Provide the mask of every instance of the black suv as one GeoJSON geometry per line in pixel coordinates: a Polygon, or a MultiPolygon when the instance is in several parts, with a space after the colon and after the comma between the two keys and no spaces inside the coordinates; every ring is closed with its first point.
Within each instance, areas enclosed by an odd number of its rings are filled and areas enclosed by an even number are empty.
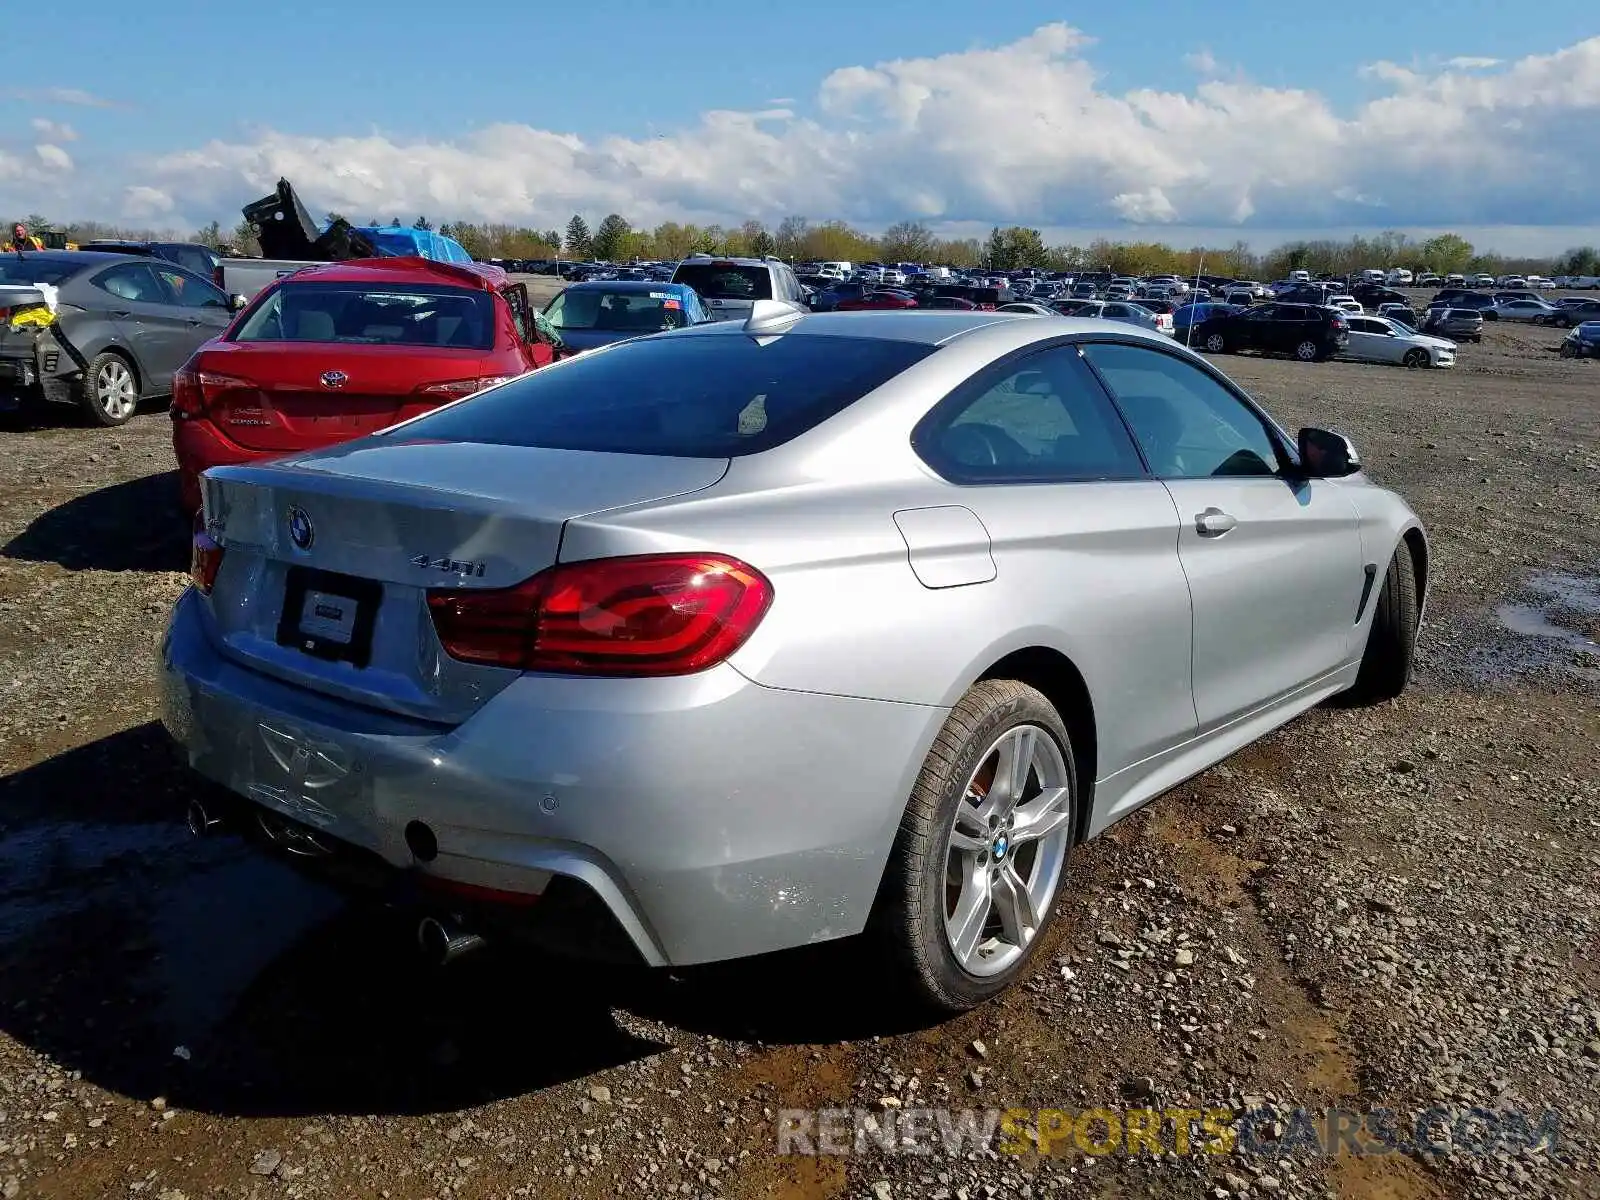
{"type": "Polygon", "coordinates": [[[1571,328],[1583,323],[1600,321],[1600,299],[1582,298],[1565,298],[1559,304],[1558,311],[1549,317],[1547,323],[1563,328],[1571,328]]]}
{"type": "Polygon", "coordinates": [[[205,278],[214,280],[221,257],[215,250],[202,244],[112,239],[83,242],[79,246],[79,250],[149,256],[171,262],[205,278]]]}
{"type": "Polygon", "coordinates": [[[1302,361],[1321,361],[1346,348],[1349,340],[1349,327],[1344,314],[1337,310],[1309,304],[1270,302],[1235,312],[1217,314],[1196,325],[1191,336],[1191,344],[1212,353],[1228,353],[1248,350],[1290,354],[1302,361]]]}

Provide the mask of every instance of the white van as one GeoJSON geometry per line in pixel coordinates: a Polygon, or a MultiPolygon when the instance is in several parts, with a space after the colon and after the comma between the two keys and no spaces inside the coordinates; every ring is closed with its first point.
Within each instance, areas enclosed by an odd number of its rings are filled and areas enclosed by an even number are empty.
{"type": "Polygon", "coordinates": [[[1298,283],[1307,283],[1311,282],[1311,273],[1307,270],[1294,270],[1290,272],[1288,277],[1291,282],[1298,283]]]}
{"type": "Polygon", "coordinates": [[[1401,267],[1393,267],[1387,273],[1386,281],[1389,286],[1410,286],[1413,281],[1413,273],[1408,269],[1401,267]]]}
{"type": "Polygon", "coordinates": [[[842,280],[848,279],[853,274],[853,263],[846,261],[823,262],[818,268],[817,274],[827,277],[842,280]]]}
{"type": "Polygon", "coordinates": [[[1386,273],[1381,269],[1364,269],[1361,273],[1361,282],[1367,284],[1383,284],[1386,280],[1386,273]]]}

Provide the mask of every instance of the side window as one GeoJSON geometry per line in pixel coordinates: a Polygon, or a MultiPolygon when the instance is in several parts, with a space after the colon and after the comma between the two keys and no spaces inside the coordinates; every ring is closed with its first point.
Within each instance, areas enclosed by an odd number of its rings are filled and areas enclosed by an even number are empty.
{"type": "Polygon", "coordinates": [[[1105,381],[1133,430],[1152,470],[1161,478],[1176,479],[1221,476],[1271,476],[1278,473],[1282,462],[1276,441],[1258,415],[1207,372],[1171,354],[1135,346],[1100,344],[1085,346],[1085,355],[1105,381]]]}
{"type": "Polygon", "coordinates": [[[167,292],[166,302],[189,308],[227,308],[227,298],[211,284],[195,276],[169,267],[153,265],[153,269],[167,292]]]}
{"type": "Polygon", "coordinates": [[[200,249],[188,246],[180,246],[173,251],[176,262],[190,272],[203,276],[209,276],[213,269],[213,264],[207,255],[200,249]]]}
{"type": "Polygon", "coordinates": [[[141,303],[167,303],[167,297],[155,274],[147,263],[140,261],[117,264],[95,276],[93,281],[96,286],[122,301],[141,303]]]}
{"type": "Polygon", "coordinates": [[[935,408],[917,430],[913,441],[920,455],[944,477],[956,483],[1049,482],[1140,478],[1145,472],[1128,432],[1072,346],[1044,350],[968,383],[935,408]]]}

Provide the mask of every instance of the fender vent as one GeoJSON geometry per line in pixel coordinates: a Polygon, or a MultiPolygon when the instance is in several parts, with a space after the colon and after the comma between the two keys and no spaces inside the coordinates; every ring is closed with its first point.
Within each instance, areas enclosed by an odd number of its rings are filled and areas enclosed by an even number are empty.
{"type": "Polygon", "coordinates": [[[1364,567],[1364,580],[1354,620],[1355,625],[1360,623],[1372,592],[1378,567],[1374,564],[1369,564],[1364,567]]]}

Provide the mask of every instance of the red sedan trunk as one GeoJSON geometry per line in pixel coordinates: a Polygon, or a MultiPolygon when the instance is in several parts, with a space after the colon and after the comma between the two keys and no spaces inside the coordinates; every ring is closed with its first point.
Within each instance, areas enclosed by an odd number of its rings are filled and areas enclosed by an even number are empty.
{"type": "Polygon", "coordinates": [[[537,334],[525,291],[496,268],[413,259],[373,259],[312,269],[281,280],[263,292],[221,337],[201,347],[174,379],[172,415],[183,502],[191,512],[200,506],[199,475],[210,467],[285,455],[363,436],[551,362],[552,347],[537,334]]]}

